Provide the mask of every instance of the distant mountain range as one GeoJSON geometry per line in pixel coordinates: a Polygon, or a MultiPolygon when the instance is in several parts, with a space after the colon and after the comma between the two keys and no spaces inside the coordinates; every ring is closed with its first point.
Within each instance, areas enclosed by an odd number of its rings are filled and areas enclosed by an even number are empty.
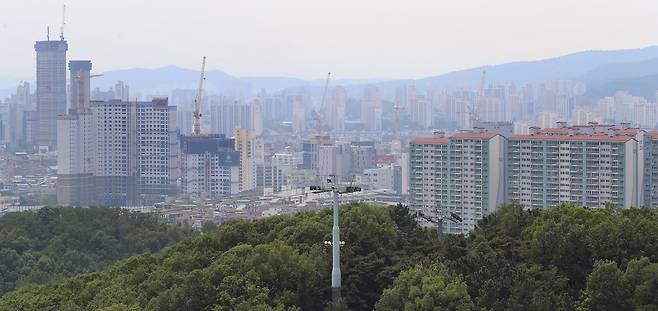
{"type": "Polygon", "coordinates": [[[625,90],[636,96],[642,96],[652,101],[656,100],[656,92],[658,89],[658,58],[653,58],[642,61],[609,64],[600,66],[584,75],[578,79],[588,84],[588,91],[580,101],[592,101],[599,98],[612,95],[619,90],[625,90]]]}
{"type": "MultiPolygon", "coordinates": [[[[140,92],[144,95],[153,94],[167,95],[172,89],[194,89],[198,88],[199,71],[181,68],[174,66],[152,69],[132,69],[111,71],[105,72],[103,77],[94,78],[92,85],[103,90],[113,86],[119,80],[124,81],[133,90],[140,92]]],[[[270,92],[296,87],[319,87],[325,84],[325,80],[308,80],[286,77],[239,77],[230,75],[220,70],[207,70],[206,75],[205,88],[209,93],[231,91],[237,91],[243,94],[253,94],[264,88],[270,92]]],[[[358,80],[340,79],[332,81],[332,85],[350,85],[376,83],[381,81],[375,80],[358,80]]]]}
{"type": "MultiPolygon", "coordinates": [[[[418,87],[426,87],[432,85],[445,86],[478,85],[481,78],[482,71],[486,69],[487,73],[487,80],[494,80],[513,81],[519,83],[534,81],[559,79],[566,80],[582,80],[592,72],[613,64],[636,62],[640,62],[658,58],[658,45],[645,48],[608,51],[584,51],[542,60],[514,62],[491,66],[485,66],[452,72],[440,75],[411,81],[418,87]]],[[[397,81],[391,81],[387,83],[400,83],[397,81]]],[[[611,74],[614,70],[608,70],[611,74]]],[[[658,74],[658,70],[653,72],[658,74]]]]}
{"type": "MultiPolygon", "coordinates": [[[[472,68],[419,79],[407,80],[332,80],[331,85],[345,85],[351,92],[360,91],[366,84],[376,84],[388,95],[396,88],[405,85],[414,85],[421,90],[431,86],[451,87],[458,86],[478,86],[483,69],[487,71],[487,81],[500,80],[522,83],[532,81],[560,79],[586,82],[590,89],[584,98],[590,100],[598,96],[612,95],[616,90],[627,90],[636,95],[643,96],[653,99],[658,88],[658,45],[644,48],[606,51],[584,51],[542,60],[513,62],[497,65],[472,68]]],[[[92,87],[98,87],[104,90],[114,85],[119,79],[131,86],[131,94],[139,93],[143,95],[168,95],[172,89],[193,89],[197,87],[199,74],[197,70],[185,69],[173,66],[152,69],[141,68],[107,71],[103,77],[95,78],[92,83],[92,87]]],[[[256,93],[263,88],[270,92],[296,87],[309,87],[317,91],[324,83],[323,79],[309,80],[287,77],[242,77],[234,76],[220,70],[208,70],[207,74],[206,87],[209,92],[234,91],[247,95],[256,93]]],[[[8,89],[13,87],[5,82],[0,89],[8,89]]]]}

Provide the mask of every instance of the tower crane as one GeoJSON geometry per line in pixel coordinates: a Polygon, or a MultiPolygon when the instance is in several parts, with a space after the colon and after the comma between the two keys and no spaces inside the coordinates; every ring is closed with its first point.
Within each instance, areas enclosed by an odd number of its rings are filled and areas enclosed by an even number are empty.
{"type": "Polygon", "coordinates": [[[193,135],[201,135],[201,128],[200,119],[202,115],[201,112],[201,104],[203,93],[203,85],[205,78],[205,68],[206,58],[207,57],[203,56],[200,76],[199,85],[196,96],[195,100],[195,104],[194,117],[195,118],[193,130],[193,135]]]}
{"type": "MultiPolygon", "coordinates": [[[[325,104],[325,100],[327,95],[331,73],[330,71],[327,75],[327,76],[320,105],[320,110],[324,109],[325,104]]],[[[315,112],[313,118],[317,123],[317,133],[319,136],[321,126],[322,118],[321,114],[317,112],[315,112]]]]}
{"type": "Polygon", "coordinates": [[[482,107],[484,100],[484,95],[485,97],[484,90],[485,80],[486,74],[486,70],[483,70],[482,73],[479,91],[478,96],[477,103],[473,112],[471,115],[472,121],[471,119],[472,126],[476,125],[476,123],[480,121],[480,109],[482,109],[482,107]]]}
{"type": "Polygon", "coordinates": [[[62,20],[60,28],[60,40],[63,41],[65,40],[64,37],[65,18],[66,9],[66,5],[63,6],[62,20]]]}
{"type": "Polygon", "coordinates": [[[316,129],[318,136],[320,133],[320,132],[322,124],[322,120],[323,120],[321,115],[317,110],[313,110],[312,113],[312,118],[316,123],[316,129]]]}
{"type": "MultiPolygon", "coordinates": [[[[82,70],[79,70],[76,76],[77,80],[78,78],[79,87],[78,91],[79,95],[79,105],[78,110],[79,112],[83,112],[86,110],[84,97],[85,93],[84,91],[85,89],[84,80],[82,76],[82,70]]],[[[104,74],[91,74],[89,75],[90,83],[92,78],[104,76],[104,74]]]]}
{"type": "Polygon", "coordinates": [[[441,239],[443,235],[444,220],[448,220],[456,224],[459,224],[463,222],[463,220],[461,216],[453,212],[449,212],[449,214],[445,214],[440,207],[435,207],[432,209],[426,207],[421,210],[416,212],[416,217],[424,220],[429,223],[433,223],[437,226],[437,230],[438,238],[441,239]]]}

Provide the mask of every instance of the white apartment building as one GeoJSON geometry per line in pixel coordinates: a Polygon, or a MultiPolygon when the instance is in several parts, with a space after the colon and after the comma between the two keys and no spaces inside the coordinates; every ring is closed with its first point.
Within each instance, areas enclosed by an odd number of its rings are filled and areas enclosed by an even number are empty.
{"type": "Polygon", "coordinates": [[[420,96],[415,98],[409,105],[410,109],[410,116],[412,121],[423,128],[427,128],[432,126],[434,121],[433,118],[434,114],[432,105],[430,100],[420,96]]]}
{"type": "Polygon", "coordinates": [[[375,143],[371,141],[353,141],[350,145],[350,150],[351,154],[350,159],[350,170],[355,173],[359,173],[365,169],[374,168],[375,166],[374,162],[374,158],[376,154],[375,143]]]}
{"type": "Polygon", "coordinates": [[[643,204],[643,151],[640,147],[641,131],[628,128],[615,128],[610,125],[599,125],[595,123],[585,126],[577,126],[567,127],[565,123],[560,123],[561,127],[544,129],[531,128],[531,133],[526,135],[514,135],[509,138],[507,154],[508,162],[507,196],[509,201],[517,201],[526,208],[549,208],[564,203],[572,203],[588,207],[603,207],[607,202],[626,208],[643,204]]]}
{"type": "Polygon", "coordinates": [[[545,128],[531,127],[528,134],[515,134],[506,138],[477,128],[469,133],[458,133],[446,138],[441,131],[428,138],[416,138],[410,144],[410,205],[413,210],[431,210],[438,207],[443,216],[453,211],[464,219],[462,227],[445,221],[444,231],[450,233],[464,233],[475,226],[475,222],[493,211],[504,202],[517,202],[526,208],[540,209],[551,208],[563,203],[570,203],[593,208],[603,207],[608,203],[625,208],[644,205],[654,207],[658,204],[658,132],[648,132],[635,128],[631,128],[629,123],[622,123],[621,127],[593,122],[587,125],[567,126],[565,122],[559,122],[557,128],[545,128]]]}
{"type": "Polygon", "coordinates": [[[113,204],[143,204],[160,201],[167,195],[172,193],[177,177],[175,164],[178,154],[177,134],[174,130],[175,118],[175,107],[168,105],[166,98],[157,98],[149,102],[126,102],[118,100],[112,100],[105,102],[93,102],[91,106],[95,118],[97,146],[97,167],[95,175],[106,190],[101,192],[107,196],[106,201],[113,204]]]}
{"type": "Polygon", "coordinates": [[[505,159],[503,155],[506,142],[505,138],[499,134],[484,131],[478,129],[471,132],[462,132],[446,138],[443,132],[436,132],[433,138],[418,138],[412,141],[410,147],[410,204],[412,210],[433,210],[437,207],[442,217],[454,213],[463,218],[463,223],[444,222],[444,233],[465,233],[474,227],[478,220],[491,213],[501,204],[505,201],[504,195],[505,159]]]}
{"type": "Polygon", "coordinates": [[[59,148],[57,155],[58,177],[56,188],[58,204],[69,206],[80,206],[89,205],[93,203],[94,185],[93,178],[95,170],[96,159],[95,156],[95,132],[93,115],[89,112],[81,112],[73,109],[66,115],[59,116],[57,122],[57,141],[59,148]]]}
{"type": "Polygon", "coordinates": [[[375,86],[367,86],[364,90],[364,94],[361,103],[361,121],[365,126],[367,130],[374,131],[381,131],[382,127],[382,116],[383,112],[382,103],[381,97],[379,89],[375,86]]]}
{"type": "Polygon", "coordinates": [[[212,103],[211,110],[211,132],[215,134],[222,134],[228,137],[232,136],[236,128],[248,129],[253,132],[256,136],[262,134],[263,127],[262,120],[262,105],[256,101],[250,104],[235,101],[228,103],[224,101],[217,104],[212,103]]]}
{"type": "Polygon", "coordinates": [[[200,135],[198,136],[183,136],[181,142],[181,166],[182,170],[181,179],[181,190],[186,194],[192,197],[223,197],[233,195],[240,192],[240,174],[241,170],[240,161],[240,153],[234,150],[234,141],[222,135],[200,135]]]}
{"type": "Polygon", "coordinates": [[[176,181],[179,176],[179,167],[177,163],[180,155],[180,146],[178,142],[178,135],[176,129],[176,107],[168,105],[167,98],[159,98],[149,102],[140,102],[135,104],[136,116],[136,159],[138,177],[137,184],[142,203],[159,202],[166,196],[175,192],[176,181]]]}
{"type": "Polygon", "coordinates": [[[366,169],[360,174],[356,176],[356,184],[357,184],[366,189],[385,189],[396,190],[395,177],[396,171],[396,167],[399,171],[399,166],[388,164],[390,165],[385,165],[375,168],[366,169]]]}
{"type": "Polygon", "coordinates": [[[262,137],[255,137],[254,132],[253,131],[241,128],[236,128],[234,134],[233,138],[235,142],[235,150],[240,152],[241,178],[241,191],[248,191],[254,189],[257,184],[257,175],[256,168],[260,165],[264,165],[264,141],[262,137]]]}
{"type": "Polygon", "coordinates": [[[334,131],[341,131],[345,130],[345,115],[347,100],[347,95],[346,90],[342,87],[335,87],[331,89],[321,110],[323,115],[322,120],[324,126],[334,131]]]}
{"type": "Polygon", "coordinates": [[[352,153],[350,144],[346,142],[337,142],[330,145],[320,145],[318,149],[318,175],[323,179],[331,175],[336,175],[339,181],[347,181],[351,180],[350,174],[352,165],[352,153]]]}

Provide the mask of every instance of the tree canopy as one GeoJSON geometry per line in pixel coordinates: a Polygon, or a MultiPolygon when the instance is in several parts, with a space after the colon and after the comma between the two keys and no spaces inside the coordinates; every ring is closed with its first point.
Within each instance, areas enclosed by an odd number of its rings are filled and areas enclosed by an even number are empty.
{"type": "Polygon", "coordinates": [[[114,208],[102,207],[81,208],[65,207],[45,207],[36,212],[8,213],[0,218],[0,294],[31,283],[43,283],[55,277],[71,276],[78,273],[96,271],[118,260],[129,256],[146,252],[154,252],[189,235],[190,231],[174,226],[162,224],[153,216],[114,208]]]}
{"type": "Polygon", "coordinates": [[[359,204],[341,207],[341,238],[346,242],[342,249],[343,300],[332,304],[330,286],[331,254],[322,242],[331,238],[331,211],[305,212],[290,216],[277,216],[264,219],[230,221],[216,228],[207,228],[203,235],[191,237],[155,253],[148,253],[127,258],[101,271],[53,280],[45,284],[25,286],[0,298],[0,310],[172,310],[534,310],[657,310],[658,304],[658,210],[646,208],[622,209],[614,208],[588,209],[572,205],[563,205],[546,211],[526,210],[515,204],[504,205],[481,221],[467,236],[446,236],[439,241],[432,230],[419,227],[404,206],[374,206],[359,204]]]}

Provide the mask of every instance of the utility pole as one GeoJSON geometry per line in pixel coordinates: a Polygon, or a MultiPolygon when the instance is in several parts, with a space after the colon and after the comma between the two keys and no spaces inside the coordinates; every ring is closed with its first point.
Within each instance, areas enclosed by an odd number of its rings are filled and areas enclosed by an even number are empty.
{"type": "Polygon", "coordinates": [[[332,276],[331,280],[332,300],[335,301],[339,300],[341,296],[341,280],[340,257],[340,246],[344,245],[344,242],[340,241],[339,214],[339,194],[357,192],[361,191],[361,187],[353,186],[339,187],[336,182],[336,175],[330,175],[327,181],[327,187],[317,186],[311,186],[309,189],[315,193],[332,192],[333,200],[333,215],[332,238],[331,242],[325,240],[325,245],[332,245],[332,276]]]}
{"type": "Polygon", "coordinates": [[[463,219],[458,215],[452,212],[449,213],[449,215],[440,215],[439,209],[437,206],[433,211],[429,211],[424,213],[420,211],[416,211],[416,216],[436,225],[437,227],[437,236],[440,241],[443,235],[443,226],[444,220],[448,220],[457,223],[462,223],[463,219]]]}
{"type": "Polygon", "coordinates": [[[333,198],[333,215],[332,238],[332,300],[338,300],[341,296],[341,281],[340,258],[340,240],[339,217],[339,204],[338,191],[336,187],[332,186],[333,198]]]}

